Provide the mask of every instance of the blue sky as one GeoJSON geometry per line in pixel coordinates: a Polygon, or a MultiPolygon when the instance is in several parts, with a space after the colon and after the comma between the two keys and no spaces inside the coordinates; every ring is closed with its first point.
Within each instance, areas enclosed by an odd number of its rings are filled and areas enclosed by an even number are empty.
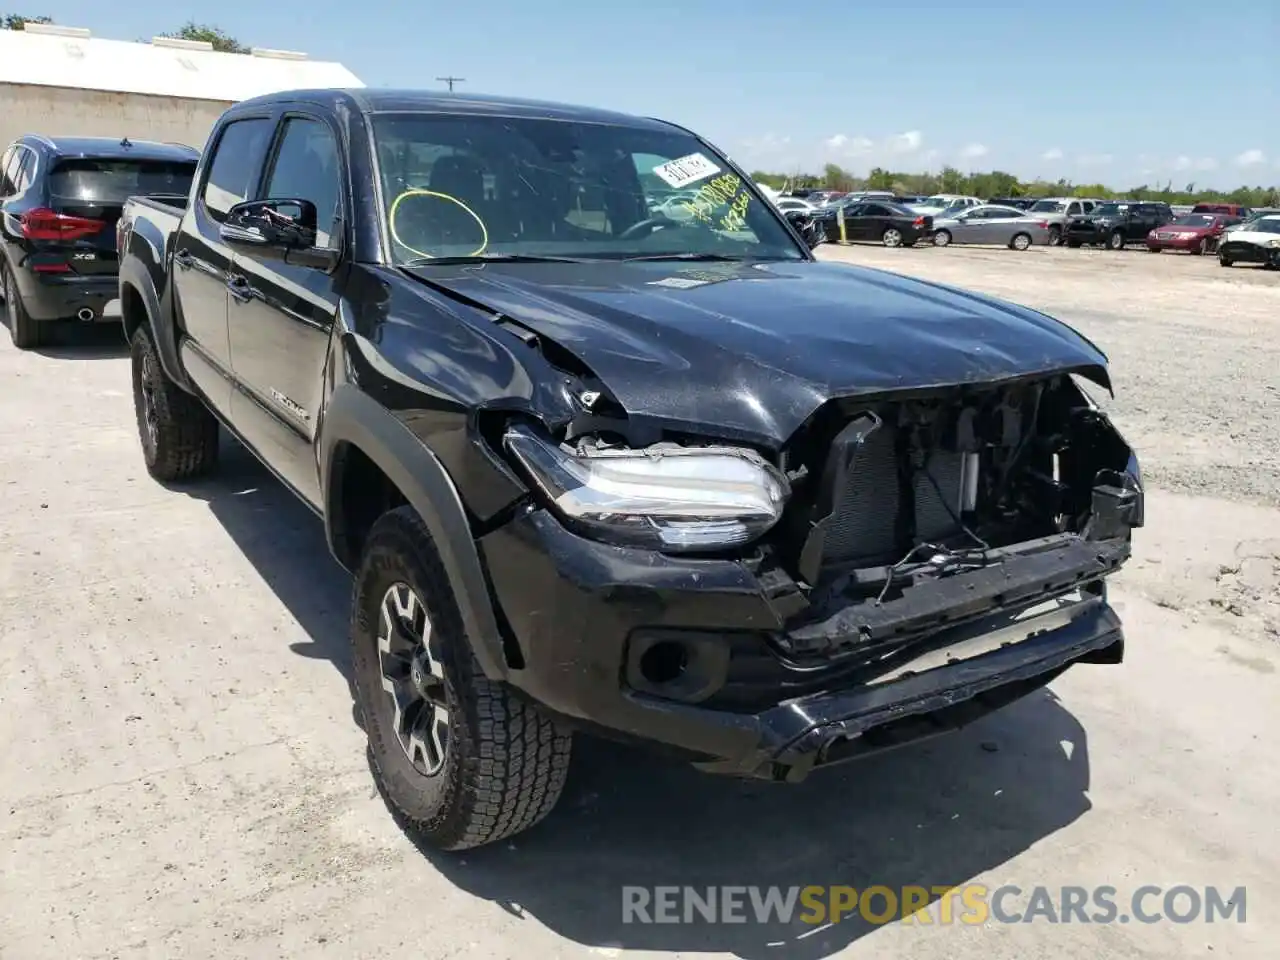
{"type": "Polygon", "coordinates": [[[306,51],[317,59],[338,59],[370,86],[440,87],[434,78],[448,74],[467,78],[458,89],[577,102],[671,119],[703,133],[745,166],[791,171],[836,162],[858,173],[878,164],[909,170],[938,169],[943,164],[1123,186],[1161,181],[1216,186],[1280,183],[1280,0],[1082,0],[1054,3],[822,0],[792,5],[758,0],[649,0],[641,4],[601,0],[479,0],[475,3],[367,0],[352,4],[220,0],[216,3],[10,0],[5,6],[116,39],[140,39],[196,19],[221,27],[246,44],[306,51]],[[803,20],[789,22],[789,10],[803,11],[803,20]]]}

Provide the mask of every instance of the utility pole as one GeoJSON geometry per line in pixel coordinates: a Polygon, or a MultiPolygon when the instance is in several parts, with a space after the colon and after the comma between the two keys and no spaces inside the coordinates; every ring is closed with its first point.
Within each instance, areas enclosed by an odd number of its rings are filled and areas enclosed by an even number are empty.
{"type": "Polygon", "coordinates": [[[442,77],[436,77],[437,81],[447,83],[449,91],[453,92],[455,83],[460,82],[465,82],[465,78],[462,78],[450,76],[446,76],[442,77]]]}

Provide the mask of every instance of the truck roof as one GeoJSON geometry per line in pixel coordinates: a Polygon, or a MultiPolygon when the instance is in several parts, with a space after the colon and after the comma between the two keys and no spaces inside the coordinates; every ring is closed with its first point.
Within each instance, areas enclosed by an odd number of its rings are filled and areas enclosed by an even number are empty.
{"type": "Polygon", "coordinates": [[[350,88],[346,89],[305,89],[275,92],[241,102],[238,106],[245,107],[283,102],[308,102],[331,107],[343,104],[365,113],[396,112],[434,112],[455,114],[519,117],[612,124],[670,130],[673,125],[660,120],[584,106],[503,96],[403,89],[350,88]]]}
{"type": "Polygon", "coordinates": [[[78,157],[90,157],[108,159],[143,158],[150,160],[168,161],[199,160],[199,149],[183,144],[105,137],[69,137],[28,134],[23,139],[36,140],[59,156],[78,157]]]}

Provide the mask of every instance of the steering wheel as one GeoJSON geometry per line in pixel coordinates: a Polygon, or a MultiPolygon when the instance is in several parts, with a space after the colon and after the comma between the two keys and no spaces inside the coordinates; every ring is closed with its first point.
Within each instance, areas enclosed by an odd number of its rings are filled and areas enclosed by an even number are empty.
{"type": "Polygon", "coordinates": [[[675,220],[664,216],[659,217],[652,217],[638,222],[625,229],[615,239],[621,241],[631,240],[647,236],[661,228],[681,228],[689,225],[688,222],[675,220]]]}

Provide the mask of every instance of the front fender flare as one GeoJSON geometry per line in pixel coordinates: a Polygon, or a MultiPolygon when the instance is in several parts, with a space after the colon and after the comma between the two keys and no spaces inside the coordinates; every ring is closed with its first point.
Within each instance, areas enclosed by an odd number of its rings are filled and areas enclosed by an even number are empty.
{"type": "Polygon", "coordinates": [[[392,414],[353,385],[337,386],[325,409],[318,450],[326,535],[331,550],[341,563],[347,552],[339,541],[343,534],[334,525],[335,509],[332,471],[336,449],[344,442],[356,446],[392,481],[427,525],[453,590],[467,636],[485,675],[492,680],[505,680],[509,672],[487,582],[462,502],[449,475],[435,454],[392,414]]]}

